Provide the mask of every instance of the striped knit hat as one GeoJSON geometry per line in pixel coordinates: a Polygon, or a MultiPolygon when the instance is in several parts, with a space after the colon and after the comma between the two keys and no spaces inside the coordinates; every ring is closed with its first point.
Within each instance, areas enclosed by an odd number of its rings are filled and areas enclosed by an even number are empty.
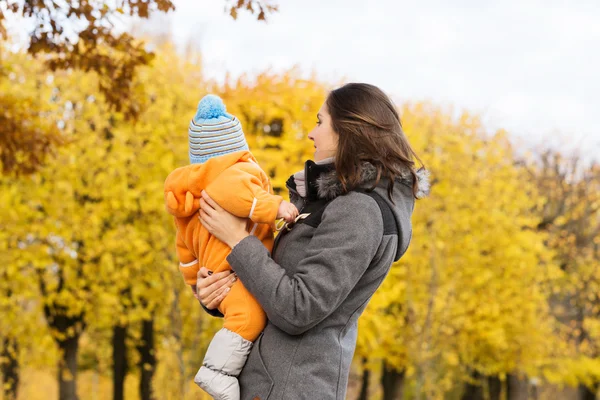
{"type": "Polygon", "coordinates": [[[226,112],[226,108],[221,98],[215,95],[208,94],[200,102],[196,113],[189,126],[189,152],[190,162],[193,164],[206,162],[210,158],[238,151],[249,150],[240,122],[236,117],[226,112]]]}

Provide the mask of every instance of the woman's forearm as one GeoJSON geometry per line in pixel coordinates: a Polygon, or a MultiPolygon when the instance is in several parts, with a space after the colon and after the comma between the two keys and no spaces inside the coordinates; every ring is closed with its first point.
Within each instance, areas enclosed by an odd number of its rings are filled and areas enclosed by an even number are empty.
{"type": "Polygon", "coordinates": [[[383,223],[377,203],[373,201],[365,204],[361,198],[354,198],[344,205],[333,202],[323,214],[323,219],[303,253],[303,257],[294,268],[295,273],[291,274],[271,258],[269,252],[258,238],[254,237],[245,238],[232,250],[227,260],[248,290],[253,294],[265,311],[269,320],[288,334],[300,334],[315,326],[333,312],[352,290],[370,264],[378,249],[383,231],[383,223]],[[353,213],[347,213],[348,208],[357,210],[353,213]],[[378,220],[372,217],[379,216],[378,220]]]}

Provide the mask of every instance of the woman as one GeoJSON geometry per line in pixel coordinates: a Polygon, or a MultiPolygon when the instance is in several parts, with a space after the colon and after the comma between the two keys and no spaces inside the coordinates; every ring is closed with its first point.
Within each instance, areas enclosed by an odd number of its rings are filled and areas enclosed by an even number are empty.
{"type": "MultiPolygon", "coordinates": [[[[418,160],[403,132],[398,114],[389,98],[376,86],[352,83],[331,92],[317,115],[317,126],[308,136],[315,146],[315,162],[307,161],[304,170],[290,177],[287,183],[291,198],[305,218],[283,230],[277,239],[271,256],[258,239],[248,234],[245,220],[227,213],[204,193],[201,202],[200,220],[208,230],[233,249],[227,259],[239,278],[264,308],[269,321],[261,336],[256,342],[239,379],[242,399],[344,399],[357,336],[357,321],[373,294],[389,271],[391,264],[406,252],[411,236],[411,217],[415,200],[428,190],[427,175],[423,169],[416,171],[414,159],[418,160]]],[[[199,271],[197,298],[208,309],[216,308],[236,278],[224,273],[208,276],[206,269],[199,271]]]]}

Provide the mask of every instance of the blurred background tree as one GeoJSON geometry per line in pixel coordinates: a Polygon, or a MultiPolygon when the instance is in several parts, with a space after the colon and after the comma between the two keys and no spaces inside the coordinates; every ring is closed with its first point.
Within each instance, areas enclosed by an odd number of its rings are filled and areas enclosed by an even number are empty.
{"type": "MultiPolygon", "coordinates": [[[[167,13],[176,8],[172,0],[64,1],[45,0],[35,1],[0,0],[0,61],[6,50],[1,48],[2,42],[8,39],[6,18],[18,18],[31,27],[26,47],[28,53],[44,61],[46,67],[52,71],[74,69],[94,73],[97,78],[99,98],[106,102],[114,111],[122,113],[126,119],[136,120],[146,105],[141,82],[134,83],[134,77],[139,67],[147,65],[153,60],[154,54],[146,48],[145,43],[123,30],[126,21],[123,17],[147,19],[156,13],[167,13]]],[[[25,97],[21,94],[0,92],[0,166],[3,172],[30,173],[36,170],[43,162],[46,156],[64,141],[60,130],[44,121],[45,107],[38,99],[25,97]]],[[[235,19],[240,10],[256,15],[257,19],[265,21],[269,14],[277,11],[277,6],[268,1],[236,0],[235,2],[225,1],[225,10],[235,19]]],[[[10,68],[4,64],[0,71],[0,81],[11,74],[10,68]]]]}
{"type": "MultiPolygon", "coordinates": [[[[295,68],[277,72],[270,70],[217,82],[205,77],[198,53],[179,54],[169,39],[155,46],[154,54],[129,75],[123,107],[115,106],[104,92],[112,83],[102,71],[51,61],[69,59],[68,53],[7,51],[8,37],[0,54],[0,157],[4,174],[0,178],[0,344],[1,399],[206,399],[192,382],[207,345],[220,322],[204,314],[178,274],[174,253],[172,221],[163,208],[162,183],[172,169],[187,164],[187,126],[199,99],[208,92],[223,96],[229,111],[241,120],[249,145],[278,192],[286,197],[285,182],[314,151],[306,135],[313,128],[317,111],[333,85],[295,68]],[[135,114],[127,107],[138,104],[135,114]]],[[[502,131],[488,133],[477,115],[455,113],[432,103],[399,104],[403,127],[432,175],[432,196],[416,206],[411,250],[393,268],[362,317],[348,398],[369,399],[595,399],[600,380],[600,168],[579,156],[546,149],[526,153],[502,131]],[[571,397],[557,393],[563,385],[575,388],[571,397]]],[[[260,18],[272,10],[264,2],[227,2],[230,10],[247,9],[260,18]]],[[[120,56],[100,42],[97,53],[81,52],[74,60],[120,56]]],[[[147,52],[146,47],[132,37],[130,45],[147,52]]],[[[148,12],[161,11],[156,3],[147,2],[148,12]]],[[[105,15],[122,16],[116,8],[108,8],[105,15]]],[[[136,12],[124,6],[123,15],[136,12]]]]}

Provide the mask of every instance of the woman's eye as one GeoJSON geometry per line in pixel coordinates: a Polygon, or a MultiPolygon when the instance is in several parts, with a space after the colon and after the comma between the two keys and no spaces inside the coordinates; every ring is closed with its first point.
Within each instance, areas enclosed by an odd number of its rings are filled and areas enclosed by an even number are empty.
{"type": "Polygon", "coordinates": [[[316,124],[319,125],[320,125],[321,122],[320,121],[316,121],[316,124]]]}

